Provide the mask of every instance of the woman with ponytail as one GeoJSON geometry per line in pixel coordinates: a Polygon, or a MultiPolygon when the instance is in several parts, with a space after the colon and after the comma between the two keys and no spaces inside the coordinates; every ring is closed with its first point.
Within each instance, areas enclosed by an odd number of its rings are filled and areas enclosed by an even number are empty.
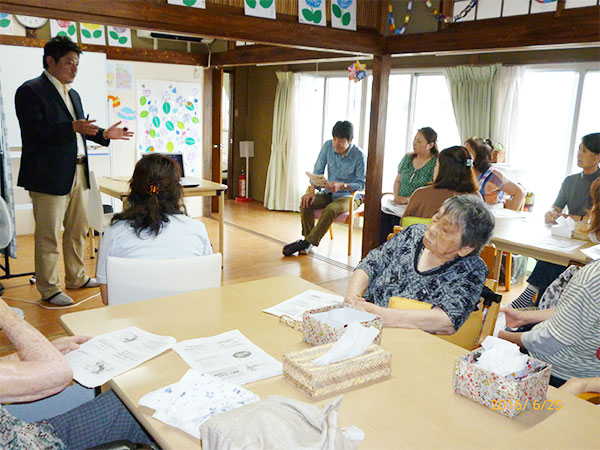
{"type": "Polygon", "coordinates": [[[172,159],[160,154],[150,154],[143,157],[136,165],[130,184],[130,191],[125,209],[120,213],[115,214],[109,228],[105,231],[98,258],[97,279],[100,284],[103,303],[108,304],[106,272],[106,264],[108,256],[145,259],[158,258],[176,258],[205,255],[213,253],[204,224],[188,216],[183,200],[183,191],[179,181],[181,176],[180,169],[172,159]]]}

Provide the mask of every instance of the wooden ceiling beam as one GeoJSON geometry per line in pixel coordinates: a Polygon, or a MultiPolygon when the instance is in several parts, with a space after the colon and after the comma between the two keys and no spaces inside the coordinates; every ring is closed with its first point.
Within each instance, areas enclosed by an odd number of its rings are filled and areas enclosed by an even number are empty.
{"type": "Polygon", "coordinates": [[[207,4],[207,9],[189,8],[167,4],[166,1],[146,0],[129,0],[125,1],[103,0],[2,0],[0,4],[0,11],[7,13],[18,13],[57,19],[70,20],[122,26],[167,32],[184,33],[228,40],[237,40],[310,49],[349,52],[371,53],[380,51],[383,47],[384,38],[375,31],[352,31],[301,24],[287,20],[271,20],[251,17],[240,14],[241,8],[229,8],[218,5],[207,4]]]}
{"type": "Polygon", "coordinates": [[[390,36],[385,39],[384,53],[395,55],[406,54],[433,53],[451,51],[456,52],[460,51],[522,48],[555,45],[600,43],[600,7],[579,8],[564,10],[559,17],[552,13],[547,13],[465,22],[453,24],[447,29],[429,33],[390,36]]]}
{"type": "Polygon", "coordinates": [[[248,46],[241,46],[229,51],[220,53],[213,53],[211,60],[211,65],[218,67],[226,67],[250,65],[261,64],[276,64],[297,63],[318,60],[338,60],[343,59],[356,58],[357,53],[343,55],[345,54],[334,52],[323,52],[294,48],[258,45],[252,45],[248,46]]]}
{"type": "MultiPolygon", "coordinates": [[[[136,61],[175,64],[180,64],[206,67],[208,63],[208,54],[186,53],[175,51],[117,47],[99,45],[83,44],[78,44],[83,51],[105,53],[108,60],[115,60],[136,61]]],[[[43,47],[47,41],[40,39],[18,36],[0,35],[0,44],[5,45],[13,45],[27,47],[43,47]]]]}

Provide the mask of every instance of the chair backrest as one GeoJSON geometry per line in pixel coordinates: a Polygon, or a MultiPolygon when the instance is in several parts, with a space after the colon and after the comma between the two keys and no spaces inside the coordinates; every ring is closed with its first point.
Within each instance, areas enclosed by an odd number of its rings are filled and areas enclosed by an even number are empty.
{"type": "Polygon", "coordinates": [[[181,258],[155,259],[144,259],[108,257],[107,262],[107,284],[109,305],[127,303],[211,288],[219,287],[221,283],[221,265],[222,257],[220,253],[210,255],[181,258]]]}
{"type": "Polygon", "coordinates": [[[431,218],[426,218],[411,216],[405,216],[407,217],[402,217],[401,222],[401,227],[403,228],[416,224],[428,224],[431,222],[431,218]]]}
{"type": "Polygon", "coordinates": [[[489,244],[482,249],[480,256],[485,263],[488,269],[488,278],[494,279],[494,265],[497,252],[496,246],[493,244],[489,244]]]}
{"type": "Polygon", "coordinates": [[[89,176],[90,188],[88,192],[88,223],[90,227],[100,232],[104,231],[104,210],[101,195],[95,174],[93,171],[89,171],[89,176]]]}

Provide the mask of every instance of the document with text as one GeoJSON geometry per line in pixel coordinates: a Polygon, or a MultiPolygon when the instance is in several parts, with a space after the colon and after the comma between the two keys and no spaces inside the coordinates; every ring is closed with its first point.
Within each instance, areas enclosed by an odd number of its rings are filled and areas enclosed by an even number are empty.
{"type": "Polygon", "coordinates": [[[173,347],[177,340],[170,336],[162,336],[150,333],[135,327],[130,327],[95,337],[81,345],[80,348],[65,355],[72,368],[75,381],[89,388],[98,387],[115,377],[133,368],[173,347]]]}
{"type": "Polygon", "coordinates": [[[341,304],[344,297],[312,289],[306,291],[267,309],[262,311],[279,317],[283,315],[287,316],[298,322],[303,322],[303,313],[308,310],[341,304]]]}
{"type": "Polygon", "coordinates": [[[211,375],[228,382],[240,385],[282,374],[282,363],[269,355],[259,347],[246,338],[240,331],[236,329],[215,336],[193,339],[180,342],[173,348],[185,362],[192,368],[202,373],[211,375]]]}

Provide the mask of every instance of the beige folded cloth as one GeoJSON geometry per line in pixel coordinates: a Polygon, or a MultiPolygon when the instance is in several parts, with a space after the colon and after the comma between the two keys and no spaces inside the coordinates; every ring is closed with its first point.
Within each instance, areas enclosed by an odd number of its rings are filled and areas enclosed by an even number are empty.
{"type": "Polygon", "coordinates": [[[281,396],[269,396],[265,400],[244,406],[213,417],[202,424],[200,428],[203,450],[242,450],[266,449],[347,450],[356,449],[362,437],[352,441],[350,435],[337,427],[337,411],[344,396],[338,396],[322,408],[281,396]]]}

